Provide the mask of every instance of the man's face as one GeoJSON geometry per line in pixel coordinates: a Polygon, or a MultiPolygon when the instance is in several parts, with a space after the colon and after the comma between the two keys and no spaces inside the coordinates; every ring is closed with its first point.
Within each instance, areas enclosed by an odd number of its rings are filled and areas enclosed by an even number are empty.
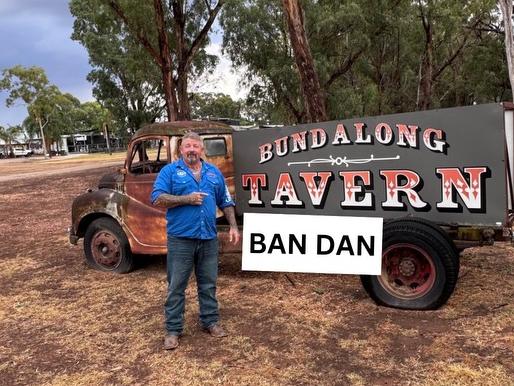
{"type": "Polygon", "coordinates": [[[193,165],[200,161],[200,158],[203,151],[203,146],[201,142],[190,138],[186,138],[188,139],[183,140],[180,146],[180,153],[184,161],[189,165],[193,165]]]}

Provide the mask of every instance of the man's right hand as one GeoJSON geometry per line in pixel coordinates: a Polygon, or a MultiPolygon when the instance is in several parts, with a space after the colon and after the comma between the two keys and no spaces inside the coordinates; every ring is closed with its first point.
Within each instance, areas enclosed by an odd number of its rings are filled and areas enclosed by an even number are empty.
{"type": "Polygon", "coordinates": [[[196,206],[202,205],[204,197],[209,195],[207,194],[209,193],[199,192],[194,192],[188,195],[189,201],[190,204],[193,205],[198,205],[196,206]]]}

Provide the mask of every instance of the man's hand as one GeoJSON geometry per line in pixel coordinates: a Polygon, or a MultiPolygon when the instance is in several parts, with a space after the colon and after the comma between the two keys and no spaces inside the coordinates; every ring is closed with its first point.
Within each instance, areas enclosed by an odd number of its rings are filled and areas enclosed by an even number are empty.
{"type": "Polygon", "coordinates": [[[238,226],[234,227],[231,226],[229,232],[229,241],[232,242],[233,245],[237,245],[240,239],[240,235],[239,231],[237,227],[238,226]]]}
{"type": "Polygon", "coordinates": [[[187,196],[191,205],[198,205],[196,206],[202,205],[204,197],[209,195],[207,194],[209,193],[199,192],[193,192],[187,196]]]}

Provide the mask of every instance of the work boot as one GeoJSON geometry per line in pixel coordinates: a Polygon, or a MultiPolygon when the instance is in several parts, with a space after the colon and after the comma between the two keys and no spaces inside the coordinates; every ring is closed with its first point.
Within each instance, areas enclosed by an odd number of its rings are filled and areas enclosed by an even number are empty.
{"type": "Polygon", "coordinates": [[[167,350],[171,350],[176,349],[179,345],[179,339],[178,335],[167,334],[164,339],[164,349],[167,350]]]}
{"type": "Polygon", "coordinates": [[[209,333],[212,336],[218,338],[225,337],[228,335],[224,330],[222,327],[217,324],[212,325],[204,329],[204,331],[209,333]]]}

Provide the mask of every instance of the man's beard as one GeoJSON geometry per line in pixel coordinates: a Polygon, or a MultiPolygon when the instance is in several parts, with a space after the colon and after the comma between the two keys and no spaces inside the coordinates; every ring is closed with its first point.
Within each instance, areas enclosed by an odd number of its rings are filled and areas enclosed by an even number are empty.
{"type": "Polygon", "coordinates": [[[187,153],[186,156],[186,160],[188,164],[194,164],[199,161],[199,155],[195,153],[187,153]]]}

